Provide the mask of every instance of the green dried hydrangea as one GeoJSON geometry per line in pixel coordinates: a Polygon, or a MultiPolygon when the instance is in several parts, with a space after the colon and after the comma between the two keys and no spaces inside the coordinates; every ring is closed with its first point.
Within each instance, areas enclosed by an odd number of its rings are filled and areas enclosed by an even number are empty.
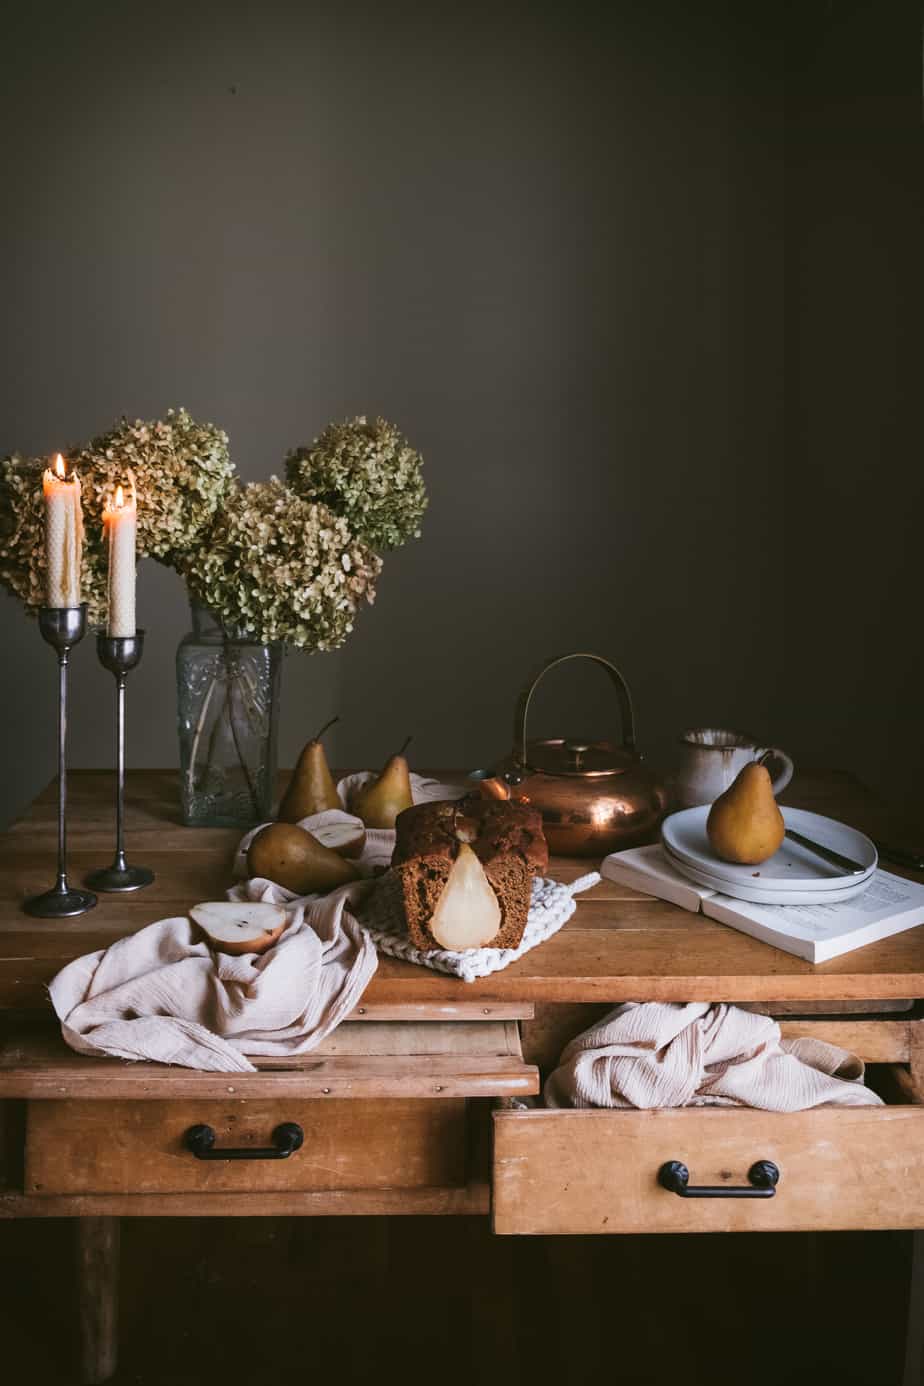
{"type": "Polygon", "coordinates": [[[200,424],[183,408],[169,411],[163,420],[130,422],[126,419],[68,458],[81,477],[87,531],[101,532],[103,503],[130,468],[135,480],[138,514],[138,557],[152,556],[164,561],[198,543],[234,483],[235,469],[229,454],[229,439],[223,431],[210,423],[200,424]]]}
{"type": "MultiPolygon", "coordinates": [[[[103,502],[132,470],[138,502],[137,557],[151,556],[170,563],[175,554],[201,542],[217,510],[233,484],[234,466],[229,457],[227,435],[212,424],[199,424],[182,408],[152,422],[124,420],[85,446],[68,452],[68,462],[80,476],[85,527],[81,592],[92,624],[106,620],[107,564],[102,524],[103,502]]],[[[45,601],[44,507],[41,478],[49,459],[13,455],[0,460],[0,582],[33,609],[45,601]]]]}
{"type": "Polygon", "coordinates": [[[290,485],[303,496],[322,503],[344,518],[358,537],[378,551],[394,549],[420,533],[420,523],[428,502],[421,472],[422,459],[395,427],[380,417],[370,423],[364,415],[345,422],[330,424],[309,448],[301,447],[287,454],[286,473],[290,485]]]}
{"type": "Polygon", "coordinates": [[[205,543],[174,561],[195,599],[218,614],[227,630],[236,627],[262,642],[284,641],[297,648],[322,651],[338,648],[352,630],[354,618],[361,602],[373,603],[376,583],[383,561],[353,536],[345,519],[334,514],[324,505],[299,496],[276,477],[235,489],[219,511],[205,543]]]}

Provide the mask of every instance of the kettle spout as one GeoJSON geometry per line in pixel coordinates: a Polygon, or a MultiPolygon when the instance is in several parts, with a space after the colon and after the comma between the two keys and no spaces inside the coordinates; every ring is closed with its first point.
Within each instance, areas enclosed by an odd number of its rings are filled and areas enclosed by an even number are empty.
{"type": "Polygon", "coordinates": [[[509,800],[511,796],[510,786],[502,779],[498,777],[490,777],[479,780],[478,790],[481,797],[500,800],[509,800]]]}

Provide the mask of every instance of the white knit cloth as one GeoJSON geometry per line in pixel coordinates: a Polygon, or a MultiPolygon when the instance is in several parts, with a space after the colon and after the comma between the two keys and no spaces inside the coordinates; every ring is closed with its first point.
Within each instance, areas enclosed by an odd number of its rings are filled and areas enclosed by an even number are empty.
{"type": "Polygon", "coordinates": [[[527,924],[520,944],[514,948],[501,949],[486,947],[458,952],[443,950],[420,951],[411,944],[391,893],[374,890],[360,908],[358,921],[371,938],[379,952],[459,977],[469,983],[505,968],[557,932],[572,915],[576,907],[574,896],[600,881],[599,873],[593,872],[568,885],[544,878],[534,879],[527,924]]]}

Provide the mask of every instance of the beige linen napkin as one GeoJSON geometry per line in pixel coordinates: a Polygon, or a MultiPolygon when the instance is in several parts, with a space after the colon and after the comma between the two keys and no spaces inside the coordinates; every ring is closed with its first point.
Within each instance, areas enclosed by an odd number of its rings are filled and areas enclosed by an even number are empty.
{"type": "Polygon", "coordinates": [[[161,1062],[214,1071],[255,1071],[245,1054],[287,1056],[309,1052],[353,1010],[377,966],[376,949],[347,909],[364,886],[346,886],[326,897],[301,902],[290,910],[291,920],[277,944],[262,955],[233,956],[212,950],[188,917],[164,919],[66,966],[52,981],[49,992],[66,1042],[79,1053],[161,1062]]]}
{"type": "Polygon", "coordinates": [[[817,1039],[782,1041],[779,1026],[773,1019],[725,1004],[668,1004],[651,1002],[622,1004],[564,1048],[559,1065],[545,1083],[544,1098],[548,1107],[627,1107],[643,1109],[692,1106],[747,1106],[775,1112],[794,1112],[822,1105],[881,1105],[881,1099],[863,1084],[864,1064],[854,1055],[817,1039]]]}

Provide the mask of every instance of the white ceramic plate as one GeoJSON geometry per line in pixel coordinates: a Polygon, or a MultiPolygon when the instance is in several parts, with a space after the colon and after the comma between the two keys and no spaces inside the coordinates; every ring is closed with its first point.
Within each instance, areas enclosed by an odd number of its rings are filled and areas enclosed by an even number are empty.
{"type": "MultiPolygon", "coordinates": [[[[831,904],[850,899],[866,890],[870,884],[870,875],[855,880],[855,884],[848,887],[836,887],[826,892],[788,889],[784,891],[771,886],[761,887],[759,881],[753,877],[749,883],[723,881],[710,873],[693,866],[672,854],[666,845],[662,844],[670,864],[680,873],[696,884],[729,897],[764,905],[831,904]]],[[[750,869],[757,872],[763,869],[759,866],[750,869]]]]}
{"type": "Polygon", "coordinates": [[[670,815],[662,825],[662,843],[673,857],[711,875],[725,884],[737,884],[753,890],[755,881],[754,872],[760,871],[761,889],[772,888],[781,892],[827,893],[834,889],[847,889],[865,881],[876,868],[878,861],[876,849],[868,837],[838,821],[800,809],[782,808],[786,826],[860,863],[864,869],[863,877],[842,873],[809,850],[787,839],[775,855],[759,865],[738,865],[721,860],[714,852],[708,840],[706,825],[710,805],[703,805],[670,815]]]}

